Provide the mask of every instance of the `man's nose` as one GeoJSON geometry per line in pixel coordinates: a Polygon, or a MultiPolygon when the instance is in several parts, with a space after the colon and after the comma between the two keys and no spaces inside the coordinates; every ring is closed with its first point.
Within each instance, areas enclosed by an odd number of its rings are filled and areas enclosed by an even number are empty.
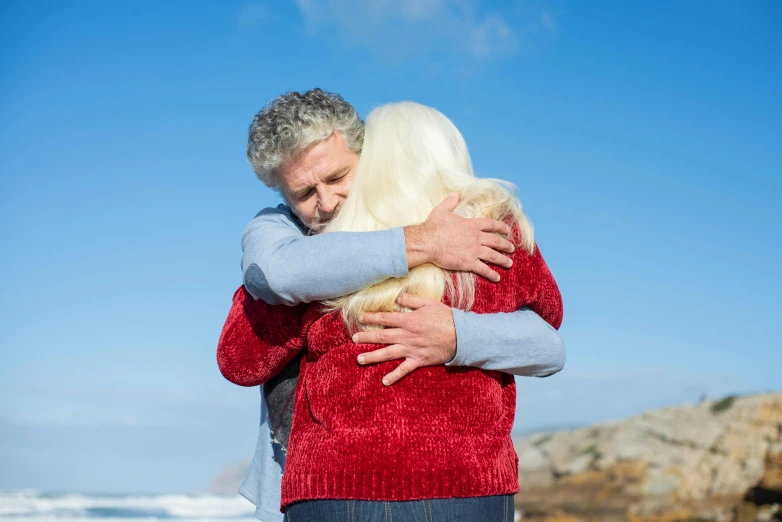
{"type": "Polygon", "coordinates": [[[341,198],[335,194],[325,194],[319,198],[319,210],[325,214],[329,214],[333,212],[337,207],[341,198]]]}

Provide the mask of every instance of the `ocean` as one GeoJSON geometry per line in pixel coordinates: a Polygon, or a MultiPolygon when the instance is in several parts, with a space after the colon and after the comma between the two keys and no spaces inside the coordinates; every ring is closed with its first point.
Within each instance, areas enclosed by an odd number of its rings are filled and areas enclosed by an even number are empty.
{"type": "MultiPolygon", "coordinates": [[[[93,495],[66,493],[49,493],[33,490],[0,490],[0,522],[155,522],[159,521],[178,522],[221,522],[256,521],[254,505],[242,497],[205,494],[127,495],[93,495]]],[[[521,516],[517,509],[513,521],[520,522],[521,516]]]]}
{"type": "Polygon", "coordinates": [[[197,522],[216,522],[257,521],[254,515],[255,507],[241,496],[221,496],[209,494],[124,495],[92,495],[68,493],[50,493],[33,490],[0,490],[0,522],[99,522],[103,521],[142,522],[168,521],[197,522]]]}

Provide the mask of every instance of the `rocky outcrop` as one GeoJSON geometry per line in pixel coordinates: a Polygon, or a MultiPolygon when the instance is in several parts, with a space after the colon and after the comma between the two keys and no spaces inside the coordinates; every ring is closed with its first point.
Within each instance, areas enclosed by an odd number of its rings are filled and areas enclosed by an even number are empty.
{"type": "Polygon", "coordinates": [[[239,487],[243,481],[250,467],[251,459],[243,462],[227,466],[214,478],[208,489],[210,493],[221,495],[233,495],[237,494],[239,487]]]}
{"type": "Polygon", "coordinates": [[[516,441],[521,491],[517,497],[517,506],[527,518],[568,518],[668,522],[696,519],[729,520],[782,519],[775,504],[782,502],[782,393],[734,397],[653,411],[621,421],[567,431],[529,436],[516,441]]]}

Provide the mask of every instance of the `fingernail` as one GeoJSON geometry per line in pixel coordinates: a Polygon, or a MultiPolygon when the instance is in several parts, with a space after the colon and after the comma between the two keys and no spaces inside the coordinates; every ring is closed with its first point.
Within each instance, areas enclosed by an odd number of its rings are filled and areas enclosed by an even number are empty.
{"type": "Polygon", "coordinates": [[[390,384],[389,381],[389,380],[384,378],[382,381],[385,386],[388,386],[390,384]]]}
{"type": "Polygon", "coordinates": [[[352,337],[352,341],[355,343],[358,343],[358,335],[356,334],[355,333],[352,337]]]}
{"type": "Polygon", "coordinates": [[[365,360],[365,358],[363,354],[358,356],[358,363],[360,364],[364,364],[365,360]]]}

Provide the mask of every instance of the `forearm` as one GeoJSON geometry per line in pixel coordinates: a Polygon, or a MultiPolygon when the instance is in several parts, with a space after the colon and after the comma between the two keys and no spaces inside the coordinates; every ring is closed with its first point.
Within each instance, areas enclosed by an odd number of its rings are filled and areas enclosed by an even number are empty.
{"type": "Polygon", "coordinates": [[[431,246],[433,239],[429,234],[424,225],[411,225],[404,228],[405,249],[408,269],[410,269],[431,261],[431,246]]]}
{"type": "Polygon", "coordinates": [[[302,316],[306,305],[291,307],[272,306],[260,301],[255,301],[244,288],[240,288],[234,295],[233,303],[220,336],[217,349],[217,361],[220,372],[228,381],[241,386],[256,386],[264,383],[276,375],[304,346],[304,339],[299,330],[302,316]]]}
{"type": "Polygon", "coordinates": [[[282,304],[291,305],[333,298],[351,293],[391,277],[402,277],[408,274],[404,230],[399,228],[375,232],[352,233],[340,232],[309,236],[278,223],[270,223],[262,221],[248,225],[243,238],[243,256],[242,260],[243,282],[250,293],[257,299],[261,299],[270,304],[282,304]]]}
{"type": "Polygon", "coordinates": [[[231,343],[219,344],[217,355],[218,366],[222,375],[231,383],[241,386],[250,387],[262,385],[279,373],[297,354],[301,347],[279,347],[275,350],[266,350],[262,351],[254,350],[250,344],[231,343]]]}
{"type": "Polygon", "coordinates": [[[509,313],[479,314],[453,309],[453,317],[457,340],[457,351],[455,357],[445,365],[477,367],[488,370],[497,370],[515,375],[545,377],[558,372],[564,368],[566,357],[564,344],[558,332],[535,312],[525,307],[515,312],[509,313]]]}
{"type": "Polygon", "coordinates": [[[218,344],[217,357],[218,366],[222,375],[229,381],[236,385],[249,387],[262,385],[274,377],[293,359],[304,346],[293,343],[287,345],[273,346],[263,345],[247,338],[237,338],[228,336],[218,344]]]}

